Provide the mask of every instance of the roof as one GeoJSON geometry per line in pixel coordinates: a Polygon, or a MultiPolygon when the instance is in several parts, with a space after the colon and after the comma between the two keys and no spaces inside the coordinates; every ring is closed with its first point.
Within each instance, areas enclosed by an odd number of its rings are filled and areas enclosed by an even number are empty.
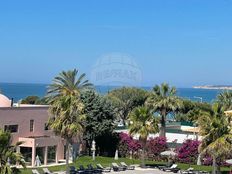
{"type": "Polygon", "coordinates": [[[11,107],[11,100],[9,98],[2,94],[0,94],[0,107],[11,107]]]}

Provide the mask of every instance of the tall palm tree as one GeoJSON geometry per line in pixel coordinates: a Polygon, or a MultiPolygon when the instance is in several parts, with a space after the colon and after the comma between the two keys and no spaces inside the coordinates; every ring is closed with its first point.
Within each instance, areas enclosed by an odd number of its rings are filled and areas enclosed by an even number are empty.
{"type": "Polygon", "coordinates": [[[129,128],[129,133],[132,135],[139,134],[139,139],[142,144],[142,167],[146,166],[145,165],[145,148],[148,136],[150,135],[148,134],[154,133],[154,134],[158,132],[159,131],[158,122],[156,118],[154,116],[152,110],[147,107],[143,106],[139,106],[132,111],[129,116],[130,123],[129,128]]]}
{"type": "Polygon", "coordinates": [[[10,167],[10,163],[14,164],[18,164],[23,166],[25,169],[25,164],[24,159],[21,153],[17,152],[17,146],[18,146],[22,143],[20,142],[16,143],[16,145],[11,145],[11,134],[8,132],[4,132],[4,131],[0,129],[0,166],[0,174],[10,174],[14,173],[14,168],[12,168],[10,167]]]}
{"type": "Polygon", "coordinates": [[[220,104],[216,103],[212,105],[212,112],[202,112],[197,122],[199,126],[200,130],[200,134],[202,137],[202,142],[199,148],[200,153],[202,154],[206,153],[210,154],[213,159],[213,173],[215,174],[220,172],[220,166],[217,166],[217,162],[218,162],[224,158],[228,154],[232,152],[232,130],[231,125],[227,116],[225,116],[223,109],[220,104]]]}
{"type": "Polygon", "coordinates": [[[50,105],[49,111],[51,115],[49,119],[48,123],[52,130],[66,140],[66,172],[69,173],[69,166],[68,168],[69,160],[69,153],[70,149],[69,148],[71,143],[73,139],[78,137],[83,131],[83,122],[84,118],[83,109],[84,107],[82,103],[80,98],[80,94],[81,90],[86,89],[84,88],[92,87],[88,80],[84,80],[86,74],[82,74],[77,78],[78,71],[75,69],[68,71],[62,71],[59,75],[54,78],[53,83],[49,85],[48,92],[48,102],[50,105]]]}
{"type": "Polygon", "coordinates": [[[230,91],[225,91],[221,93],[217,96],[217,102],[221,104],[222,105],[224,110],[231,110],[232,108],[232,92],[230,91]]]}
{"type": "Polygon", "coordinates": [[[83,89],[92,87],[92,84],[87,80],[85,80],[86,75],[85,73],[81,74],[78,78],[78,70],[76,69],[72,70],[66,71],[62,71],[59,75],[54,78],[53,83],[49,85],[48,91],[48,95],[53,98],[55,98],[64,95],[73,95],[71,96],[79,95],[81,90],[83,89]]]}
{"type": "Polygon", "coordinates": [[[146,103],[149,107],[153,108],[154,112],[156,112],[160,114],[161,116],[160,125],[161,123],[160,131],[160,135],[161,137],[165,137],[166,135],[166,117],[169,113],[174,112],[179,109],[183,106],[183,103],[181,99],[176,96],[176,89],[175,87],[171,87],[166,83],[162,83],[160,86],[158,85],[155,86],[151,92],[150,97],[149,96],[146,103]]]}

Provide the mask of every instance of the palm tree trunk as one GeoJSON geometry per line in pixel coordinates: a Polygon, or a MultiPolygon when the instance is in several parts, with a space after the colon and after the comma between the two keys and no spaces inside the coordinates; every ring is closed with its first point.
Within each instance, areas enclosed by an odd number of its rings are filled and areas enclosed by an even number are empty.
{"type": "Polygon", "coordinates": [[[216,158],[217,157],[213,156],[213,170],[212,174],[219,174],[220,172],[220,167],[217,166],[216,158]]]}
{"type": "Polygon", "coordinates": [[[69,174],[69,155],[70,157],[69,152],[70,150],[69,145],[69,141],[70,140],[66,139],[66,174],[69,174]]]}
{"type": "Polygon", "coordinates": [[[126,117],[124,118],[123,116],[122,122],[123,126],[126,126],[126,117]]]}
{"type": "Polygon", "coordinates": [[[145,151],[146,143],[147,139],[146,141],[147,137],[146,139],[142,140],[142,150],[141,163],[141,167],[144,168],[145,168],[145,151]]]}
{"type": "Polygon", "coordinates": [[[161,120],[160,125],[161,123],[160,132],[159,136],[162,137],[166,137],[166,110],[164,110],[166,109],[162,110],[161,115],[161,120]]]}
{"type": "Polygon", "coordinates": [[[142,153],[141,166],[143,168],[145,168],[145,147],[142,148],[142,153]]]}

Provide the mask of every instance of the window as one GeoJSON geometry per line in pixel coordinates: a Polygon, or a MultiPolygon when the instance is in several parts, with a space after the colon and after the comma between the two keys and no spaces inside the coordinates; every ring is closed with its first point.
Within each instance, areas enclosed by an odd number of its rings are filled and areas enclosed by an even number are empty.
{"type": "Polygon", "coordinates": [[[34,120],[30,120],[30,132],[33,132],[34,130],[34,120]]]}
{"type": "Polygon", "coordinates": [[[18,132],[18,125],[5,125],[4,128],[4,130],[10,132],[10,133],[14,133],[18,132]]]}

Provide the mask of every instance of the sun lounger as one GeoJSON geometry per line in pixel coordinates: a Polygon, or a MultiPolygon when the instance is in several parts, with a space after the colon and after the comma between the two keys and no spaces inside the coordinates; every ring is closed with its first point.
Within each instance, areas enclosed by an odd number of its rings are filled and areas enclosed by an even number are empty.
{"type": "Polygon", "coordinates": [[[179,172],[182,174],[211,174],[209,172],[205,171],[195,170],[192,168],[182,171],[179,172]]]}
{"type": "Polygon", "coordinates": [[[37,171],[39,170],[33,169],[32,170],[32,174],[41,174],[37,171]]]}
{"type": "Polygon", "coordinates": [[[104,172],[111,172],[111,167],[107,167],[105,168],[100,164],[95,165],[97,166],[97,169],[101,169],[103,173],[104,172]]]}
{"type": "Polygon", "coordinates": [[[116,163],[112,163],[112,167],[114,171],[125,171],[127,169],[124,167],[120,166],[116,163]]]}
{"type": "Polygon", "coordinates": [[[156,165],[157,168],[161,170],[165,168],[169,168],[174,164],[168,163],[166,164],[160,164],[156,165]]]}
{"type": "Polygon", "coordinates": [[[82,166],[81,164],[79,167],[80,171],[79,169],[78,173],[84,174],[82,173],[86,174],[90,174],[94,173],[94,170],[84,168],[83,164],[82,166]]]}
{"type": "Polygon", "coordinates": [[[135,168],[135,166],[129,165],[128,165],[124,162],[119,163],[122,165],[120,166],[126,167],[127,170],[134,170],[135,168]]]}
{"type": "Polygon", "coordinates": [[[158,169],[167,165],[163,164],[146,164],[145,166],[148,168],[158,168],[158,169]]]}
{"type": "Polygon", "coordinates": [[[91,165],[93,164],[88,164],[88,170],[93,171],[94,174],[101,174],[102,172],[102,170],[100,169],[95,168],[91,165]]]}
{"type": "Polygon", "coordinates": [[[173,164],[170,168],[164,168],[161,170],[165,171],[169,171],[175,173],[176,173],[181,169],[179,169],[177,164],[173,164]]]}
{"type": "Polygon", "coordinates": [[[56,174],[58,172],[52,172],[47,168],[43,168],[43,170],[44,174],[56,174]]]}
{"type": "Polygon", "coordinates": [[[189,168],[189,169],[181,171],[179,172],[182,174],[194,174],[195,173],[194,168],[189,168]]]}
{"type": "Polygon", "coordinates": [[[72,174],[76,174],[77,172],[76,168],[74,166],[70,166],[69,169],[69,173],[72,174]]]}

